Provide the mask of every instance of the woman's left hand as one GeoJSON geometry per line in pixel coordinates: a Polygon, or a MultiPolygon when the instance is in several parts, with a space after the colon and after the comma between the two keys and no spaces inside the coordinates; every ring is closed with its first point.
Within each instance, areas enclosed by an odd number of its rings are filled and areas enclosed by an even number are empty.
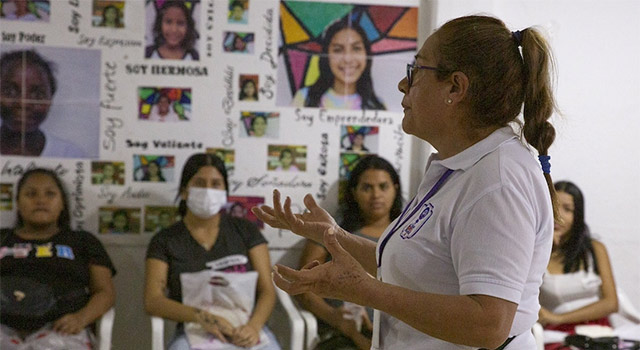
{"type": "Polygon", "coordinates": [[[234,333],[232,337],[232,343],[237,346],[245,347],[249,347],[253,346],[257,344],[259,340],[259,332],[250,325],[246,324],[235,329],[234,333]]]}
{"type": "Polygon", "coordinates": [[[291,295],[295,295],[310,292],[322,297],[351,301],[361,304],[354,297],[365,281],[372,279],[363,268],[339,243],[332,226],[324,234],[324,245],[332,257],[331,261],[321,264],[316,261],[307,264],[300,271],[278,264],[274,268],[273,279],[277,286],[291,295]]]}
{"type": "Polygon", "coordinates": [[[53,330],[63,335],[76,334],[83,330],[86,326],[80,316],[76,313],[70,313],[63,316],[57,320],[53,324],[53,330]]]}
{"type": "Polygon", "coordinates": [[[559,315],[553,313],[546,309],[542,307],[541,306],[539,313],[539,315],[538,322],[544,326],[545,326],[549,324],[558,324],[563,322],[560,319],[559,315]]]}

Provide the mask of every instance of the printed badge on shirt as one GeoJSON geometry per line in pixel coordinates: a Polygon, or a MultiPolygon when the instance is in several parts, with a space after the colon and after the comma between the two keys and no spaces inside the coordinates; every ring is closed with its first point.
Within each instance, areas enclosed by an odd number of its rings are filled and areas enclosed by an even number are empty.
{"type": "Polygon", "coordinates": [[[403,229],[400,235],[401,239],[410,239],[423,227],[433,214],[433,210],[434,206],[430,203],[426,203],[423,208],[418,217],[403,229]]]}

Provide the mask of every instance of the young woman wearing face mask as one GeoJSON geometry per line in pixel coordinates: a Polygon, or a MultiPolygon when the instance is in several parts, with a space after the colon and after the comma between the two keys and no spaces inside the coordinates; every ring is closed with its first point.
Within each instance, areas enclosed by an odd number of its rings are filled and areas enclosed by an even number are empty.
{"type": "Polygon", "coordinates": [[[275,304],[275,290],[270,277],[270,260],[266,240],[254,224],[246,220],[222,214],[220,210],[226,204],[228,184],[226,169],[222,160],[212,154],[199,153],[193,155],[186,161],[182,173],[178,196],[180,200],[179,209],[182,220],[153,236],[147,251],[144,299],[145,309],[149,314],[178,322],[176,333],[169,346],[170,350],[190,349],[184,329],[184,322],[194,322],[221,341],[239,349],[253,346],[258,343],[260,330],[264,330],[269,339],[266,349],[280,349],[274,336],[264,325],[275,304]],[[253,270],[258,272],[256,300],[252,314],[246,324],[234,326],[225,318],[182,303],[182,288],[179,274],[197,272],[207,269],[214,264],[216,271],[241,273],[253,270]]]}

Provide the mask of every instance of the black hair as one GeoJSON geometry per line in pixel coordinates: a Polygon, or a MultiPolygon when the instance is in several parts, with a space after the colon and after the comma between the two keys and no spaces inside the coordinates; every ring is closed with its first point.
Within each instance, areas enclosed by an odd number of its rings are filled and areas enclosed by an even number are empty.
{"type": "Polygon", "coordinates": [[[240,90],[239,99],[242,100],[246,99],[249,96],[245,94],[244,90],[245,86],[249,83],[253,83],[255,92],[253,97],[258,98],[258,88],[256,82],[252,79],[246,79],[242,82],[240,90]]]}
{"type": "Polygon", "coordinates": [[[108,5],[103,8],[102,13],[102,19],[101,26],[105,26],[106,24],[106,14],[108,10],[112,9],[116,11],[117,15],[115,21],[117,27],[121,26],[120,17],[120,11],[116,6],[112,5],[108,5]]]}
{"type": "Polygon", "coordinates": [[[574,206],[573,221],[572,225],[560,244],[559,249],[563,257],[563,273],[577,272],[582,265],[586,271],[589,265],[589,253],[593,257],[594,271],[599,273],[595,254],[593,248],[590,231],[585,221],[584,214],[584,197],[581,190],[573,183],[568,181],[559,181],[554,184],[555,192],[564,192],[568,194],[572,197],[574,206]]]}
{"type": "MultiPolygon", "coordinates": [[[[68,197],[64,185],[56,173],[52,170],[44,168],[35,168],[25,172],[17,183],[16,200],[17,203],[21,191],[27,179],[33,175],[40,174],[48,176],[53,179],[61,194],[63,206],[63,208],[58,219],[57,225],[60,230],[69,230],[71,227],[71,220],[68,197]]],[[[18,209],[17,214],[15,227],[20,228],[24,226],[24,221],[19,210],[18,209]]]]}
{"type": "Polygon", "coordinates": [[[329,65],[328,50],[332,39],[338,32],[344,29],[352,29],[358,33],[361,37],[366,51],[366,66],[356,84],[356,90],[362,99],[361,109],[375,109],[382,110],[386,109],[385,107],[375,94],[371,77],[371,64],[372,66],[370,43],[365,32],[356,21],[351,22],[345,17],[334,22],[327,27],[322,35],[322,54],[319,60],[319,65],[320,75],[318,79],[314,84],[310,86],[305,103],[305,107],[319,107],[321,98],[326,91],[333,86],[335,79],[329,65]]]}
{"type": "Polygon", "coordinates": [[[0,58],[0,75],[4,76],[14,69],[13,64],[19,64],[20,66],[24,63],[25,65],[32,64],[41,68],[46,73],[49,84],[51,95],[55,94],[57,87],[57,83],[54,75],[55,65],[41,57],[35,50],[21,50],[17,51],[14,51],[2,54],[0,58]]]}
{"type": "Polygon", "coordinates": [[[189,157],[189,159],[184,164],[181,176],[180,184],[176,200],[180,199],[178,211],[181,216],[184,217],[186,213],[187,208],[185,199],[181,199],[181,195],[187,188],[188,183],[201,168],[207,166],[213,166],[219,171],[223,178],[225,189],[228,196],[228,176],[224,162],[220,158],[213,154],[207,153],[196,153],[189,157]]]}
{"type": "Polygon", "coordinates": [[[186,6],[184,1],[172,0],[167,0],[157,12],[154,25],[153,27],[154,43],[156,47],[162,46],[165,42],[162,33],[162,21],[166,10],[172,7],[179,8],[183,13],[187,22],[187,31],[184,39],[182,43],[182,48],[187,51],[189,51],[193,49],[195,42],[199,35],[195,27],[195,22],[189,10],[186,6]]]}
{"type": "Polygon", "coordinates": [[[381,170],[388,173],[396,189],[396,195],[389,213],[389,217],[391,221],[400,215],[402,209],[401,186],[399,175],[390,163],[386,160],[376,155],[368,155],[359,160],[354,168],[351,172],[346,184],[343,188],[342,199],[339,209],[340,215],[342,219],[341,227],[349,232],[353,232],[358,230],[364,226],[363,217],[362,212],[354,196],[354,192],[360,180],[361,175],[367,170],[372,169],[381,170]]]}

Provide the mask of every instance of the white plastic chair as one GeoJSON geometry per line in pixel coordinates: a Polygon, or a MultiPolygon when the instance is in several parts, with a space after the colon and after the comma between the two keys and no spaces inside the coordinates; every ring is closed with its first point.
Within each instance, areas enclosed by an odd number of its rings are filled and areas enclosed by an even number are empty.
{"type": "MultiPolygon", "coordinates": [[[[301,350],[305,350],[305,322],[298,311],[290,296],[285,292],[276,287],[277,302],[267,323],[268,326],[274,334],[282,349],[301,350]]],[[[164,319],[154,316],[151,317],[152,329],[152,350],[164,350],[164,319]]]]}
{"type": "Polygon", "coordinates": [[[630,300],[622,290],[618,290],[617,294],[618,300],[618,314],[619,314],[631,322],[638,324],[640,324],[640,311],[638,311],[630,300]]]}
{"type": "Polygon", "coordinates": [[[305,350],[305,322],[293,301],[287,293],[276,287],[277,302],[267,324],[276,337],[282,349],[301,350],[305,350]]]}
{"type": "Polygon", "coordinates": [[[532,332],[536,343],[536,350],[544,350],[544,331],[543,326],[539,323],[536,322],[533,326],[532,328],[532,332]]]}
{"type": "Polygon", "coordinates": [[[315,316],[310,312],[303,309],[299,309],[300,314],[305,323],[305,344],[304,350],[313,350],[319,341],[318,328],[317,320],[315,316]]]}
{"type": "Polygon", "coordinates": [[[98,335],[98,350],[111,350],[112,333],[115,315],[115,310],[113,306],[100,318],[96,321],[96,328],[98,335]]]}

